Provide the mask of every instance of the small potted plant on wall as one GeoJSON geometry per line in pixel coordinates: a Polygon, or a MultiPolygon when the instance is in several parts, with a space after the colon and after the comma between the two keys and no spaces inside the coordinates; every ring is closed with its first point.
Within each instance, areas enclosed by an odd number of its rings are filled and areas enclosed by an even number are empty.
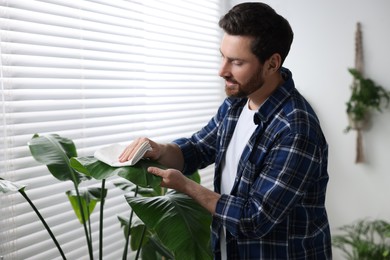
{"type": "Polygon", "coordinates": [[[352,91],[350,98],[346,103],[346,110],[348,117],[349,124],[345,130],[345,132],[349,132],[351,130],[356,130],[357,134],[356,145],[356,156],[355,163],[360,163],[364,162],[364,158],[362,144],[362,131],[368,127],[371,116],[369,114],[373,111],[377,111],[382,112],[382,108],[388,107],[390,99],[390,92],[386,91],[382,86],[376,84],[373,80],[364,77],[360,71],[356,69],[350,68],[349,71],[353,76],[352,91]]]}
{"type": "Polygon", "coordinates": [[[347,132],[351,130],[364,129],[370,117],[370,112],[374,110],[381,112],[383,107],[387,107],[389,105],[390,97],[390,93],[383,88],[382,86],[378,85],[372,80],[368,78],[364,78],[360,72],[356,69],[350,68],[349,71],[353,76],[352,91],[350,98],[346,104],[348,109],[346,109],[348,116],[349,120],[349,124],[346,129],[347,132]]]}
{"type": "Polygon", "coordinates": [[[355,162],[358,163],[364,162],[362,143],[362,131],[366,129],[369,121],[371,111],[377,111],[382,112],[382,108],[389,106],[390,92],[386,91],[382,86],[378,85],[372,80],[363,76],[363,57],[362,36],[360,23],[357,23],[357,28],[355,36],[355,68],[348,68],[349,71],[353,77],[353,81],[351,87],[351,95],[349,99],[346,103],[346,111],[348,116],[349,122],[345,132],[349,132],[351,130],[356,130],[357,134],[356,159],[355,162]]]}

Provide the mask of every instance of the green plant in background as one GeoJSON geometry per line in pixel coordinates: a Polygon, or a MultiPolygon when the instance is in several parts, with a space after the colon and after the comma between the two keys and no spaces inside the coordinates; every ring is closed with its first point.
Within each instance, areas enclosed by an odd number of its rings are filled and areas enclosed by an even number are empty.
{"type": "Polygon", "coordinates": [[[363,163],[365,159],[363,147],[363,130],[367,129],[370,124],[371,114],[372,111],[377,111],[382,112],[382,108],[389,106],[390,96],[390,92],[386,91],[382,86],[378,85],[372,80],[363,76],[363,46],[361,26],[360,22],[357,22],[356,26],[355,41],[355,68],[349,68],[348,71],[352,75],[353,79],[351,86],[351,95],[349,99],[346,103],[346,110],[348,118],[348,125],[343,132],[347,133],[351,130],[356,130],[357,135],[356,140],[356,154],[355,163],[363,163]]]}
{"type": "Polygon", "coordinates": [[[347,109],[346,109],[348,117],[348,125],[344,131],[347,133],[351,130],[357,130],[356,149],[356,157],[355,162],[360,163],[364,162],[363,144],[362,137],[362,132],[367,126],[370,119],[370,112],[375,110],[381,112],[383,107],[387,107],[389,105],[390,97],[390,92],[387,92],[383,87],[376,85],[374,81],[368,78],[364,78],[359,70],[350,68],[349,71],[353,77],[353,82],[351,87],[352,91],[350,98],[346,103],[347,109]]]}
{"type": "MultiPolygon", "coordinates": [[[[28,145],[32,155],[38,162],[45,164],[53,176],[61,181],[71,180],[74,184],[74,190],[65,192],[68,197],[77,217],[84,228],[85,235],[90,259],[93,259],[92,237],[90,217],[96,205],[100,201],[99,236],[99,259],[102,259],[103,251],[103,219],[104,203],[107,193],[105,186],[106,179],[115,176],[121,176],[124,180],[114,184],[126,192],[125,199],[131,207],[129,219],[119,216],[118,218],[124,230],[126,241],[124,247],[123,260],[127,258],[127,251],[129,244],[129,237],[132,250],[137,250],[137,259],[141,253],[143,259],[208,259],[212,259],[211,249],[209,244],[211,216],[208,212],[186,195],[164,189],[159,186],[162,178],[146,173],[149,166],[163,167],[157,163],[149,160],[143,159],[133,166],[119,167],[112,167],[92,157],[77,157],[76,148],[72,140],[54,134],[44,136],[34,135],[28,145]],[[78,188],[80,183],[92,179],[101,181],[101,187],[78,188]],[[133,218],[135,212],[139,218],[133,218]]],[[[18,190],[30,204],[41,220],[59,250],[62,257],[66,259],[64,254],[58,242],[43,218],[24,191],[24,186],[20,186],[0,178],[0,189],[3,193],[18,190]]],[[[197,172],[189,177],[196,181],[200,182],[200,177],[197,172]]]]}
{"type": "Polygon", "coordinates": [[[386,260],[390,259],[390,223],[383,220],[374,220],[362,219],[364,220],[359,220],[352,224],[342,226],[338,229],[344,233],[332,236],[332,243],[334,247],[340,249],[348,260],[386,260]]]}
{"type": "Polygon", "coordinates": [[[362,74],[356,69],[351,68],[347,70],[353,75],[352,92],[350,98],[346,103],[347,108],[346,110],[349,117],[350,118],[350,122],[345,131],[347,132],[352,129],[356,129],[356,124],[364,124],[364,121],[368,119],[368,115],[370,111],[375,110],[381,112],[383,107],[387,107],[389,105],[390,97],[390,92],[386,91],[383,87],[378,85],[372,80],[368,78],[364,78],[362,74]]]}

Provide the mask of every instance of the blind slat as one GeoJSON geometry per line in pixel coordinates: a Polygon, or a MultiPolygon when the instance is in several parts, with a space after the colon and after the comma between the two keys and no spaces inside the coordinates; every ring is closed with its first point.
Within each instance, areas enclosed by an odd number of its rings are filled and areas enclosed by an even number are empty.
{"type": "MultiPolygon", "coordinates": [[[[60,182],[51,175],[47,168],[34,160],[27,145],[36,132],[41,135],[55,133],[74,140],[79,156],[90,156],[99,148],[112,143],[128,143],[138,137],[147,136],[157,142],[169,142],[176,138],[188,136],[203,127],[212,117],[220,104],[223,91],[221,79],[217,76],[220,59],[219,47],[220,33],[218,22],[221,12],[222,0],[189,0],[185,1],[151,0],[76,0],[0,0],[0,72],[1,106],[0,177],[26,186],[25,190],[47,220],[69,259],[88,259],[88,252],[82,227],[78,221],[65,194],[66,190],[73,189],[72,182],[60,182]]],[[[29,205],[19,193],[0,195],[0,255],[6,259],[60,259],[58,252],[46,231],[29,205]]],[[[108,195],[105,205],[104,234],[104,259],[121,259],[123,254],[124,236],[116,215],[129,216],[130,208],[123,196],[124,192],[115,187],[111,181],[122,180],[118,177],[107,181],[108,195]]],[[[98,256],[98,204],[91,218],[95,257],[98,256]]],[[[202,183],[212,189],[212,166],[201,171],[202,183]]],[[[100,181],[92,180],[79,184],[83,187],[100,187],[100,181]]],[[[134,252],[129,252],[128,260],[134,258],[134,252]]]]}

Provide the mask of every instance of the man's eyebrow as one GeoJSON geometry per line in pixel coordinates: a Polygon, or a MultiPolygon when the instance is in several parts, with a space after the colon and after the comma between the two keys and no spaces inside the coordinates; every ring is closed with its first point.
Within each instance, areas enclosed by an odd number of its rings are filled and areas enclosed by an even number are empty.
{"type": "MultiPolygon", "coordinates": [[[[245,60],[240,58],[234,57],[226,57],[229,61],[240,61],[244,62],[245,60]]],[[[223,51],[219,50],[221,55],[223,56],[221,57],[225,57],[226,56],[221,52],[223,51]]]]}
{"type": "Polygon", "coordinates": [[[220,48],[219,51],[222,57],[225,57],[222,51],[221,50],[220,48]]]}

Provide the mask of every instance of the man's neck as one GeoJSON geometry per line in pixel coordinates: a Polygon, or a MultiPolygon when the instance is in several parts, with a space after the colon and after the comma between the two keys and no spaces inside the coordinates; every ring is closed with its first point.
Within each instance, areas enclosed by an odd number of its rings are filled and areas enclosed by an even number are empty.
{"type": "Polygon", "coordinates": [[[284,83],[284,80],[282,76],[278,73],[274,75],[276,76],[271,78],[268,81],[263,84],[263,86],[256,91],[252,93],[248,96],[249,100],[249,109],[252,110],[258,110],[260,107],[265,101],[278,87],[284,83]]]}

